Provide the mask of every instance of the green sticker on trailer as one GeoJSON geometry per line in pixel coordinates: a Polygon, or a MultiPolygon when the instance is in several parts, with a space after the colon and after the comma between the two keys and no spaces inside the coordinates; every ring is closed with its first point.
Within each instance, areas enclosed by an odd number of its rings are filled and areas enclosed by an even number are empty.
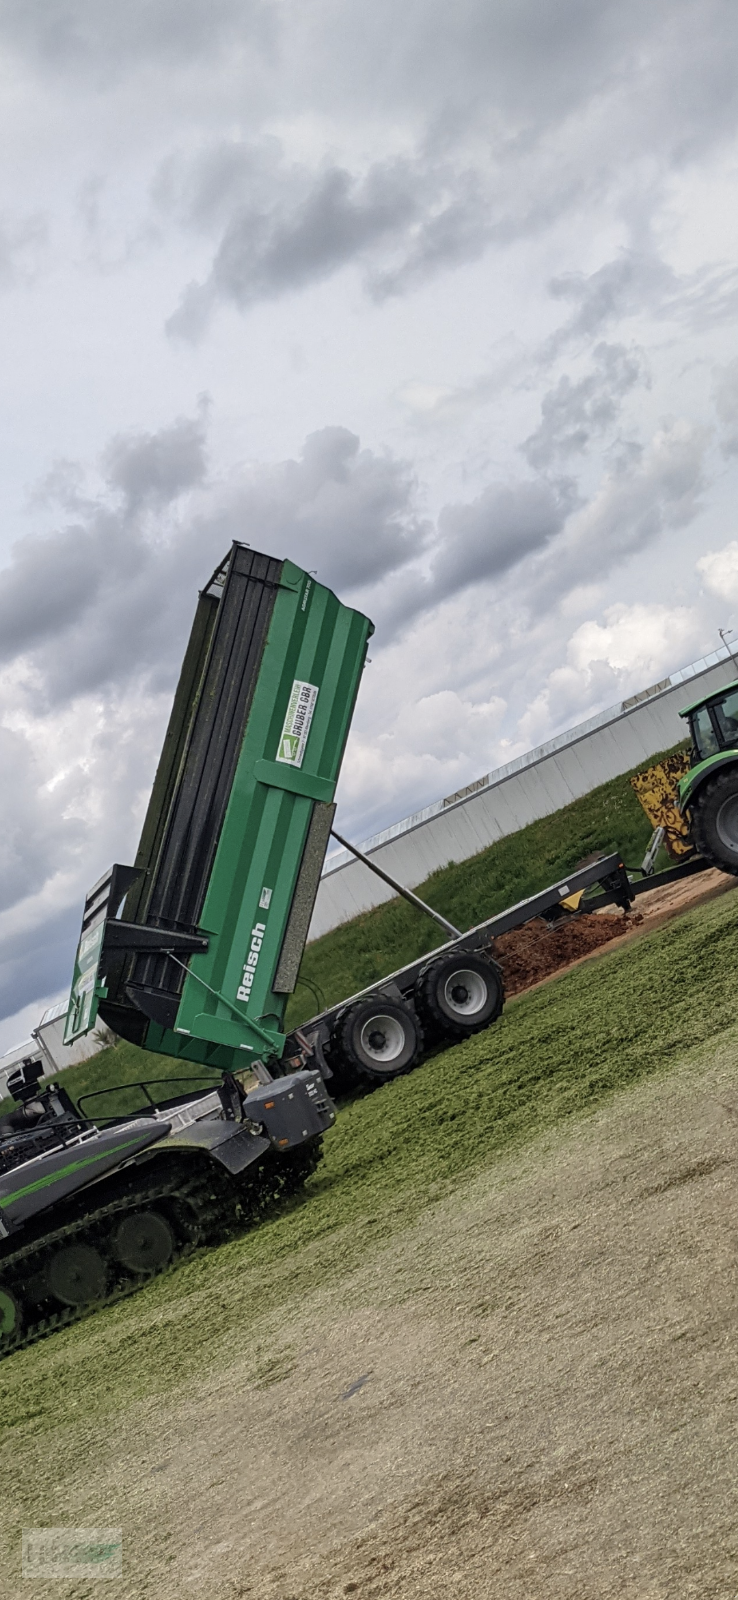
{"type": "Polygon", "coordinates": [[[302,764],[310,728],[318,695],[318,686],[295,679],[292,689],[276,755],[277,762],[300,768],[302,764]]]}
{"type": "Polygon", "coordinates": [[[78,948],[63,1042],[69,1044],[89,1030],[95,1021],[99,996],[97,992],[98,974],[105,924],[102,915],[97,925],[83,934],[78,948]]]}

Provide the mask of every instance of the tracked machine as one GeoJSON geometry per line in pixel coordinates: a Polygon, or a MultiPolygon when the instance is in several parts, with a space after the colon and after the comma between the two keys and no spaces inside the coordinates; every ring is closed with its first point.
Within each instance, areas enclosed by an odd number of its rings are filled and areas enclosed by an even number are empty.
{"type": "MultiPolygon", "coordinates": [[[[132,1291],[197,1246],[216,1243],[255,1219],[276,1199],[296,1191],[318,1164],[322,1134],[336,1116],[318,1073],[300,1073],[246,1093],[237,1079],[224,1076],[216,1086],[150,1103],[148,1114],[94,1120],[84,1115],[58,1083],[39,1088],[42,1064],[30,1058],[17,1069],[7,1085],[18,1106],[0,1124],[0,1348],[3,1354],[132,1291]]],[[[140,1084],[145,1095],[158,1086],[140,1084]]]]}

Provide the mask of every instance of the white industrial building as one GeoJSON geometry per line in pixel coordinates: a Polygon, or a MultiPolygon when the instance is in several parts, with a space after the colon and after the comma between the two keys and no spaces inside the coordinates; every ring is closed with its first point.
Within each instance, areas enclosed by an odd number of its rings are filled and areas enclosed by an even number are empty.
{"type": "Polygon", "coordinates": [[[112,1042],[112,1037],[102,1025],[88,1036],[80,1038],[71,1045],[64,1045],[64,1031],[69,1001],[67,997],[61,1002],[45,1010],[30,1038],[13,1047],[0,1058],[0,1094],[4,1092],[8,1074],[26,1057],[43,1058],[45,1076],[53,1076],[69,1066],[93,1056],[112,1042]]]}
{"type": "MultiPolygon", "coordinates": [[[[569,804],[605,782],[641,764],[685,738],[686,728],[678,713],[686,704],[719,688],[738,673],[738,666],[726,646],[480,778],[461,790],[400,821],[361,844],[362,851],[402,884],[412,889],[449,862],[468,859],[497,840],[569,804]]],[[[338,850],[326,860],[309,934],[312,940],[392,897],[393,891],[345,850],[338,850]]]]}

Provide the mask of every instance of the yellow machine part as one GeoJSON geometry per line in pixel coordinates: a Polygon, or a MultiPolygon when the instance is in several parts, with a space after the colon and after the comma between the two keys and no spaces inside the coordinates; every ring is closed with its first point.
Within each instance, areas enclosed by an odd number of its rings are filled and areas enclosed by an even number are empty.
{"type": "Polygon", "coordinates": [[[691,853],[694,847],[691,841],[688,824],[678,809],[677,798],[677,782],[690,768],[689,752],[677,752],[656,765],[631,777],[630,782],[645,812],[654,828],[663,827],[665,831],[664,844],[670,856],[680,859],[691,853]]]}

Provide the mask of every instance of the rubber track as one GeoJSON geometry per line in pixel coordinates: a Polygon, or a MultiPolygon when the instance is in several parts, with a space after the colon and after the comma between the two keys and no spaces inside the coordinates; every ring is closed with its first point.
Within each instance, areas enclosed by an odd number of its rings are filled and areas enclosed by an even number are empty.
{"type": "Polygon", "coordinates": [[[295,1149],[292,1163],[286,1158],[264,1162],[241,1175],[241,1182],[219,1167],[197,1163],[200,1170],[182,1180],[182,1172],[168,1185],[159,1182],[99,1207],[71,1226],[68,1222],[0,1259],[0,1280],[12,1291],[17,1265],[38,1255],[40,1262],[54,1244],[80,1241],[111,1217],[164,1201],[183,1203],[193,1212],[195,1237],[180,1244],[168,1264],[145,1273],[137,1273],[119,1284],[102,1300],[75,1307],[63,1307],[23,1326],[16,1335],[0,1339],[0,1359],[37,1342],[48,1334],[78,1322],[139,1291],[150,1281],[176,1269],[181,1260],[203,1245],[219,1243],[256,1221],[281,1200],[286,1199],[302,1186],[322,1156],[322,1140],[315,1140],[307,1147],[295,1149]],[[274,1178],[272,1184],[262,1182],[268,1173],[274,1178]],[[213,1185],[222,1187],[220,1195],[213,1195],[213,1185]]]}

